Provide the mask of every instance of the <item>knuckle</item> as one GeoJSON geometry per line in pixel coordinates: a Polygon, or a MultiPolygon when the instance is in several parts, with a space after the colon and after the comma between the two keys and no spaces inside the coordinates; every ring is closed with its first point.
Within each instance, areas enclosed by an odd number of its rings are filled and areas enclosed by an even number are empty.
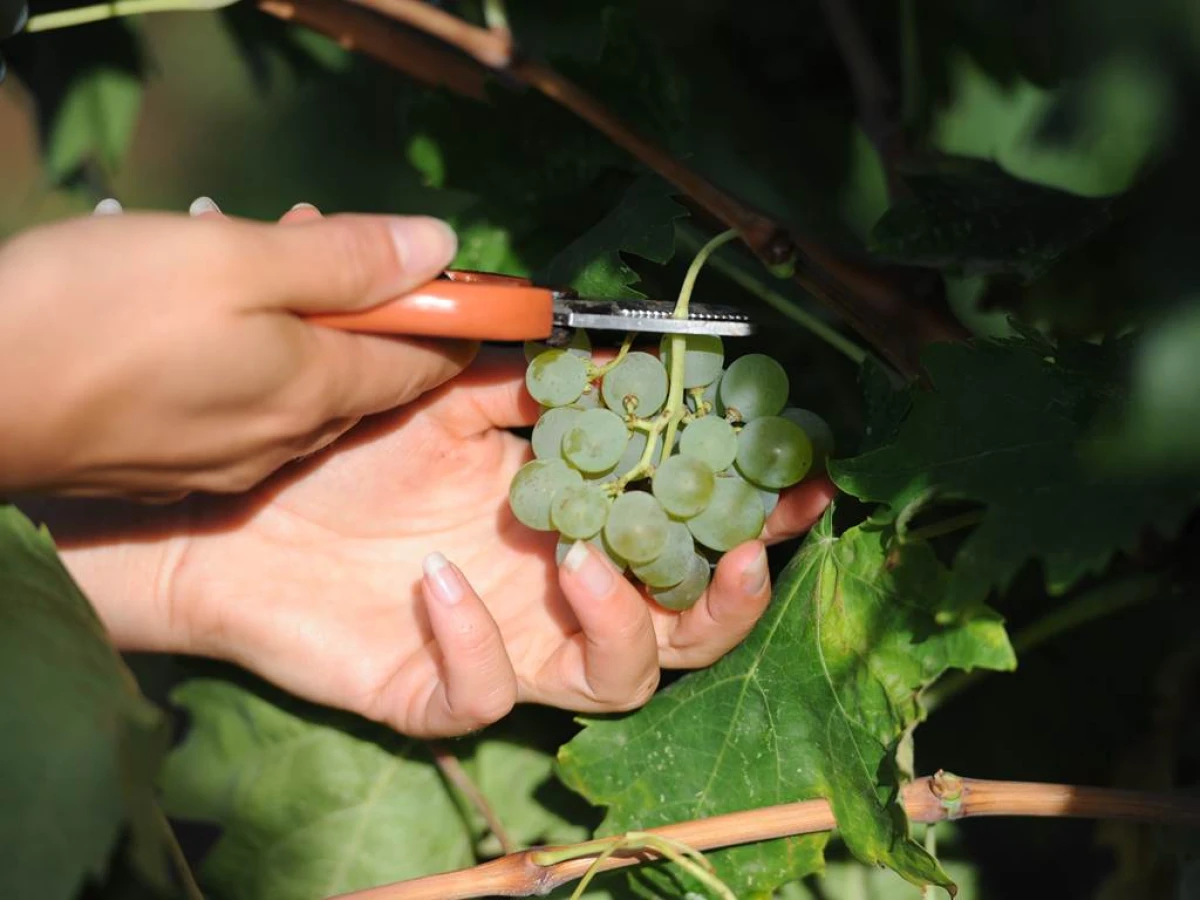
{"type": "Polygon", "coordinates": [[[341,292],[350,297],[368,293],[381,277],[388,278],[400,272],[401,262],[390,234],[384,224],[357,217],[335,217],[325,221],[334,225],[329,230],[329,251],[337,262],[336,270],[342,280],[341,292]]]}
{"type": "Polygon", "coordinates": [[[492,724],[507,716],[514,708],[516,699],[515,691],[507,686],[498,686],[486,691],[475,692],[453,707],[458,723],[470,730],[482,728],[492,724]]]}
{"type": "Polygon", "coordinates": [[[640,680],[623,700],[617,711],[625,712],[637,709],[645,705],[653,697],[657,690],[660,682],[660,670],[655,666],[644,678],[640,680]]]}

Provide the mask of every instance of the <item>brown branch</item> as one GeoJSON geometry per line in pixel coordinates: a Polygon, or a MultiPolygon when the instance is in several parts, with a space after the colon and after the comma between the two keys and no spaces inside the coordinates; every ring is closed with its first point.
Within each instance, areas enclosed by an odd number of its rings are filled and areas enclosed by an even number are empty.
{"type": "MultiPolygon", "coordinates": [[[[747,245],[767,266],[797,260],[796,281],[861,334],[900,372],[910,377],[920,372],[919,349],[928,342],[966,338],[969,333],[950,316],[940,292],[940,281],[926,270],[883,267],[844,258],[813,241],[792,235],[783,226],[707,181],[655,143],[638,134],[599,101],[548,66],[515,54],[508,31],[480,28],[418,0],[349,0],[406,27],[422,29],[509,78],[528,84],[589,123],[680,190],[697,206],[727,228],[736,229],[747,245]]],[[[408,72],[415,68],[402,50],[386,52],[368,50],[369,39],[360,29],[346,29],[340,35],[384,62],[408,72]]],[[[258,0],[276,16],[283,3],[300,22],[302,8],[313,21],[313,11],[324,8],[328,0],[258,0]]],[[[332,22],[326,21],[312,27],[331,34],[332,22]]]]}
{"type": "Polygon", "coordinates": [[[374,10],[395,21],[420,30],[464,51],[489,68],[500,70],[508,69],[512,61],[512,36],[505,30],[492,30],[475,26],[422,0],[349,0],[374,10]]]}
{"type": "MultiPolygon", "coordinates": [[[[966,779],[940,772],[933,776],[919,779],[904,787],[902,801],[910,821],[925,823],[984,816],[1022,816],[1120,820],[1200,827],[1200,799],[1176,795],[1063,785],[966,779]]],[[[536,863],[537,850],[528,850],[470,868],[406,881],[342,895],[335,900],[463,900],[495,896],[516,897],[540,895],[583,876],[604,844],[595,840],[581,847],[592,855],[544,866],[536,863]]],[[[837,823],[827,800],[809,800],[663,826],[646,830],[703,851],[834,829],[837,823]]],[[[640,851],[613,856],[598,868],[609,870],[653,861],[640,851]]]]}
{"type": "Polygon", "coordinates": [[[904,131],[899,120],[899,106],[896,92],[890,83],[875,53],[852,0],[821,0],[825,18],[848,73],[858,109],[860,122],[864,131],[876,150],[885,171],[890,195],[895,196],[901,187],[895,167],[907,154],[904,131]]]}
{"type": "Polygon", "coordinates": [[[415,34],[393,27],[390,22],[372,13],[336,0],[258,0],[259,11],[280,19],[293,22],[325,35],[347,50],[361,53],[432,87],[443,87],[461,95],[482,101],[486,99],[487,71],[474,61],[431,44],[415,34]]]}
{"type": "Polygon", "coordinates": [[[488,800],[463,767],[456,755],[444,743],[433,741],[428,745],[435,762],[445,778],[459,790],[477,812],[481,815],[490,831],[498,840],[504,853],[511,854],[518,848],[488,800]]]}

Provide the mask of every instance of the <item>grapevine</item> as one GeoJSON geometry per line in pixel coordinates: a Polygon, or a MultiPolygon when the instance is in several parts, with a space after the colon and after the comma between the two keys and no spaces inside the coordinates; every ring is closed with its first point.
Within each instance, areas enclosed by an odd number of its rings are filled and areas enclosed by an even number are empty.
{"type": "MultiPolygon", "coordinates": [[[[653,352],[634,348],[637,335],[627,335],[613,359],[600,363],[593,354],[591,336],[576,330],[565,347],[527,344],[526,390],[543,408],[531,438],[534,457],[515,474],[508,497],[515,517],[530,529],[558,532],[560,562],[576,541],[588,541],[620,569],[645,586],[659,605],[679,611],[695,604],[707,587],[720,555],[759,535],[781,492],[817,472],[832,448],[830,428],[816,412],[788,406],[790,384],[784,367],[767,355],[751,352],[726,364],[726,346],[720,337],[707,335],[664,335],[653,352]]],[[[712,252],[736,235],[730,230],[711,240],[697,253],[682,285],[673,315],[685,319],[698,274],[712,252]]]]}

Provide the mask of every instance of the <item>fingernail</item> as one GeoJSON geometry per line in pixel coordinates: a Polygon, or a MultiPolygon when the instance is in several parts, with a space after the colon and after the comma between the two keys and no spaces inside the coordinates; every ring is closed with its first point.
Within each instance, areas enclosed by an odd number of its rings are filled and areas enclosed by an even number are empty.
{"type": "Polygon", "coordinates": [[[595,597],[605,596],[612,588],[614,576],[612,571],[598,556],[585,541],[576,541],[563,559],[563,568],[578,580],[587,593],[595,597]]]}
{"type": "Polygon", "coordinates": [[[101,200],[96,206],[92,215],[99,216],[119,215],[123,213],[123,208],[119,201],[114,198],[107,198],[101,200]]]}
{"type": "Polygon", "coordinates": [[[189,214],[192,216],[198,216],[205,213],[214,212],[221,212],[216,203],[209,197],[203,196],[193,201],[189,208],[189,214]]]}
{"type": "Polygon", "coordinates": [[[444,556],[438,552],[433,552],[426,556],[423,562],[423,571],[435,597],[446,605],[456,605],[464,595],[459,576],[444,556]]]}
{"type": "Polygon", "coordinates": [[[306,202],[298,202],[292,207],[290,211],[296,211],[307,210],[316,212],[320,212],[313,204],[306,202]]]}
{"type": "Polygon", "coordinates": [[[756,595],[766,587],[769,577],[769,568],[765,548],[760,546],[758,553],[754,560],[747,566],[742,575],[742,581],[745,592],[749,595],[756,595]]]}
{"type": "Polygon", "coordinates": [[[445,267],[455,254],[457,247],[457,236],[447,223],[427,217],[412,217],[394,220],[391,228],[394,243],[404,271],[434,271],[445,267]]]}

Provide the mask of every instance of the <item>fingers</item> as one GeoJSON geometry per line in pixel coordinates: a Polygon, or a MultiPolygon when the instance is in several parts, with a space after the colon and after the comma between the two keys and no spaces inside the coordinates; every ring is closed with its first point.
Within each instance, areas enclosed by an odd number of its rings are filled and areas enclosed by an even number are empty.
{"type": "Polygon", "coordinates": [[[425,558],[422,590],[431,628],[442,659],[442,677],[436,681],[424,707],[407,722],[405,730],[417,737],[447,737],[468,733],[501,719],[511,711],[517,697],[517,681],[499,630],[486,607],[458,569],[440,554],[435,553],[425,558]]]}
{"type": "Polygon", "coordinates": [[[438,275],[450,263],[457,249],[457,238],[448,225],[434,218],[360,215],[294,217],[288,228],[255,225],[257,241],[243,243],[244,252],[252,255],[251,278],[256,281],[248,295],[277,298],[281,306],[270,307],[310,313],[351,311],[368,308],[408,292],[438,275]]]}
{"type": "Polygon", "coordinates": [[[710,665],[743,640],[766,610],[772,594],[765,545],[758,541],[750,541],[725,554],[718,564],[711,584],[703,597],[691,608],[680,614],[666,613],[657,618],[662,634],[661,660],[665,668],[698,668],[710,665]]]}
{"type": "Polygon", "coordinates": [[[564,559],[559,574],[562,590],[580,626],[580,632],[565,642],[548,661],[547,684],[565,686],[570,694],[566,696],[536,696],[527,698],[585,712],[621,711],[636,708],[649,700],[658,685],[660,675],[657,643],[645,599],[596,549],[586,542],[577,542],[564,559]]]}
{"type": "Polygon", "coordinates": [[[483,348],[472,363],[470,369],[430,399],[430,414],[454,436],[466,438],[494,428],[504,429],[530,426],[536,423],[543,409],[527,391],[524,379],[526,364],[522,351],[497,348],[483,348]]]}
{"type": "Polygon", "coordinates": [[[769,545],[793,538],[811,529],[821,517],[836,495],[838,490],[827,477],[822,476],[788,489],[781,494],[779,502],[767,520],[761,538],[769,545]]]}

